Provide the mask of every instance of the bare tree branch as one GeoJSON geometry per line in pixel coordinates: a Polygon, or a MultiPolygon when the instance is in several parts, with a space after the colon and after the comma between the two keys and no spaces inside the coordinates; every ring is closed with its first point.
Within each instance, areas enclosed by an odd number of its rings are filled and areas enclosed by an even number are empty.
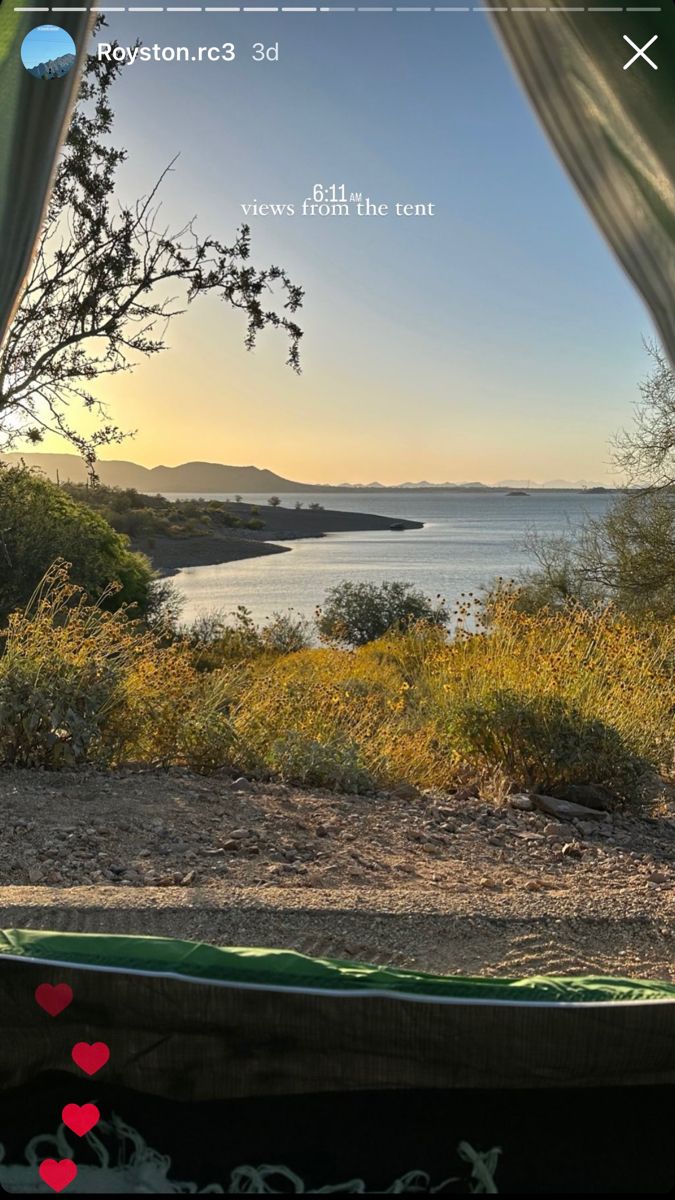
{"type": "Polygon", "coordinates": [[[249,226],[241,226],[230,245],[196,233],[194,217],[174,232],[160,223],[159,191],[177,159],[170,162],[147,195],[128,206],[116,200],[117,171],[126,158],[126,151],[110,143],[114,117],[108,93],[123,68],[90,55],[58,172],[41,242],[22,301],[0,355],[0,448],[25,438],[38,443],[47,431],[57,432],[79,450],[93,473],[98,447],[122,440],[124,434],[106,419],[105,411],[91,389],[101,376],[132,370],[140,359],[165,350],[168,324],[202,295],[213,295],[246,315],[245,348],[254,349],[259,332],[269,327],[284,331],[288,344],[287,364],[300,371],[299,346],[302,331],[292,317],[302,305],[303,292],[280,266],[258,269],[250,264],[251,246],[249,226]],[[101,425],[92,435],[82,436],[66,413],[73,399],[101,416],[101,425]]]}

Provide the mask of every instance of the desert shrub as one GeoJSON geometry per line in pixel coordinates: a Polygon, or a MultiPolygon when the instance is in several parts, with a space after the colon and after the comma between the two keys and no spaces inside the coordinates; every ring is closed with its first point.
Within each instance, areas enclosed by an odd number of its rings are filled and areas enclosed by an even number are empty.
{"type": "Polygon", "coordinates": [[[657,772],[670,779],[675,775],[675,628],[669,622],[636,623],[611,609],[589,610],[572,605],[559,612],[524,613],[508,591],[493,599],[487,632],[457,631],[450,640],[443,629],[422,621],[354,650],[303,647],[292,620],[259,628],[244,608],[231,625],[205,620],[197,638],[163,636],[118,613],[89,603],[61,566],[54,568],[26,611],[13,613],[0,645],[0,764],[54,767],[86,761],[114,764],[126,760],[185,765],[204,772],[224,766],[271,773],[295,783],[361,792],[405,781],[421,787],[448,789],[497,777],[501,786],[549,790],[568,782],[599,783],[627,802],[640,801],[657,772]]]}
{"type": "Polygon", "coordinates": [[[250,530],[256,531],[261,530],[265,528],[265,523],[260,519],[255,517],[251,517],[244,523],[244,527],[250,530]]]}
{"type": "Polygon", "coordinates": [[[111,765],[125,759],[154,762],[183,763],[197,770],[211,770],[232,761],[236,739],[228,714],[231,699],[229,680],[222,671],[204,677],[193,665],[188,648],[179,642],[166,646],[154,632],[144,631],[121,610],[109,613],[99,604],[91,604],[81,589],[70,582],[66,564],[55,564],[25,610],[12,613],[2,639],[3,651],[0,655],[0,765],[56,767],[90,761],[111,765]]]}
{"type": "Polygon", "coordinates": [[[373,780],[361,764],[359,748],[352,742],[333,739],[323,742],[292,730],[274,741],[270,747],[266,760],[270,769],[283,781],[301,786],[315,786],[350,793],[368,793],[374,790],[373,780]]]}
{"type": "Polygon", "coordinates": [[[310,644],[311,634],[311,626],[308,620],[302,615],[289,609],[286,613],[275,612],[259,630],[262,649],[279,654],[291,654],[307,648],[310,644]]]}
{"type": "Polygon", "coordinates": [[[88,604],[81,590],[69,584],[66,565],[56,564],[23,612],[12,613],[2,638],[3,652],[0,657],[0,764],[49,768],[80,763],[96,755],[99,736],[108,712],[114,704],[122,676],[137,652],[137,637],[121,612],[111,614],[88,604]]]}
{"type": "Polygon", "coordinates": [[[524,696],[508,691],[496,691],[477,698],[457,699],[451,710],[448,729],[449,740],[457,760],[491,771],[498,770],[520,788],[547,793],[563,784],[592,782],[606,786],[620,796],[638,795],[651,777],[649,764],[632,749],[618,730],[597,717],[588,717],[557,696],[524,696]]]}
{"type": "Polygon", "coordinates": [[[223,664],[245,662],[266,654],[280,655],[294,653],[309,646],[311,626],[303,616],[291,610],[285,613],[275,613],[262,627],[256,624],[249,609],[244,606],[239,607],[228,615],[218,611],[201,617],[181,633],[195,654],[195,662],[203,669],[212,670],[223,664]]]}
{"type": "Polygon", "coordinates": [[[249,609],[242,605],[229,614],[219,611],[203,615],[181,630],[182,638],[191,649],[194,663],[202,670],[212,671],[224,664],[247,661],[258,656],[263,650],[262,639],[249,609]]]}
{"type": "Polygon", "coordinates": [[[101,740],[106,760],[116,762],[127,760],[149,762],[165,765],[178,763],[200,772],[214,770],[232,763],[235,756],[236,736],[229,717],[231,690],[227,676],[218,671],[205,675],[195,669],[185,648],[180,643],[163,648],[148,640],[143,652],[124,674],[118,691],[117,702],[102,731],[101,740]]]}
{"type": "Polygon", "coordinates": [[[272,660],[262,657],[242,679],[234,722],[241,739],[264,760],[271,744],[292,733],[325,745],[348,741],[359,748],[360,762],[379,787],[404,779],[421,787],[451,788],[498,775],[505,787],[549,789],[568,781],[602,784],[627,801],[638,801],[651,771],[672,774],[674,766],[675,632],[668,624],[637,628],[626,616],[606,610],[591,612],[573,607],[561,613],[520,613],[516,596],[504,592],[492,609],[488,632],[470,633],[462,629],[449,641],[442,629],[422,622],[350,652],[334,649],[311,649],[272,660]]]}
{"type": "Polygon", "coordinates": [[[380,585],[364,582],[344,581],[328,591],[323,607],[317,611],[316,624],[322,640],[339,645],[362,646],[381,637],[390,631],[409,628],[415,622],[424,621],[432,625],[443,625],[448,621],[443,603],[434,602],[410,584],[399,581],[384,582],[380,585]]]}
{"type": "Polygon", "coordinates": [[[71,563],[71,578],[94,599],[104,594],[104,607],[113,608],[126,604],[135,604],[140,612],[148,607],[153,571],[144,557],[129,550],[127,539],[112,528],[101,515],[67,495],[65,491],[38,474],[23,467],[4,468],[0,466],[0,624],[14,608],[25,606],[55,559],[59,558],[71,563]]]}
{"type": "Polygon", "coordinates": [[[426,671],[429,708],[447,716],[448,748],[457,760],[472,761],[467,735],[477,754],[476,763],[489,761],[503,765],[515,786],[550,786],[570,780],[606,784],[626,799],[639,799],[638,779],[644,780],[646,768],[670,774],[674,765],[675,740],[673,718],[675,707],[674,653],[675,631],[669,623],[636,624],[611,608],[589,609],[571,603],[559,612],[544,611],[529,613],[520,611],[517,592],[492,599],[488,633],[458,636],[444,652],[430,659],[426,671]]]}

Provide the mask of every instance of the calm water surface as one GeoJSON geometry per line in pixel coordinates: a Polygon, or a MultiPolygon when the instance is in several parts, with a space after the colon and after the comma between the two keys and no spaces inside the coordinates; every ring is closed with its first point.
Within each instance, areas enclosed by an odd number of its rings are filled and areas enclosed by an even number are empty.
{"type": "MultiPolygon", "coordinates": [[[[172,578],[185,600],[184,620],[213,611],[229,612],[241,604],[250,609],[256,621],[263,621],[273,613],[291,608],[311,617],[329,588],[345,579],[379,582],[396,579],[412,582],[430,595],[442,594],[450,607],[462,592],[478,591],[499,576],[513,578],[530,562],[522,541],[533,528],[543,535],[554,535],[579,526],[585,515],[600,516],[611,502],[611,494],[532,492],[524,498],[498,493],[473,493],[446,491],[417,493],[384,490],[374,493],[343,492],[283,496],[283,506],[292,508],[297,498],[305,505],[317,499],[325,507],[424,521],[424,529],[398,533],[387,531],[332,534],[323,538],[289,541],[290,552],[219,565],[183,569],[172,578]]],[[[263,517],[268,495],[249,494],[242,499],[260,506],[263,517]]],[[[213,499],[232,499],[224,494],[213,499]]]]}

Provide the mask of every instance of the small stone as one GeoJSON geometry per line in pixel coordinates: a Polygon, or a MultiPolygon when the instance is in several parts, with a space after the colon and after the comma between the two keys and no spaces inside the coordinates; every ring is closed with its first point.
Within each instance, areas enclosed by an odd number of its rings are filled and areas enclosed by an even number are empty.
{"type": "Polygon", "coordinates": [[[509,797],[509,804],[514,808],[521,811],[533,811],[535,806],[530,796],[523,794],[517,794],[509,797]]]}
{"type": "Polygon", "coordinates": [[[230,839],[243,839],[249,836],[249,832],[245,829],[241,828],[230,831],[230,839]]]}
{"type": "Polygon", "coordinates": [[[232,783],[228,785],[230,791],[241,792],[247,792],[255,790],[255,784],[244,777],[240,777],[232,781],[232,783]]]}
{"type": "Polygon", "coordinates": [[[656,872],[652,873],[648,876],[649,882],[661,885],[670,883],[671,879],[667,876],[662,873],[656,872]]]}
{"type": "Polygon", "coordinates": [[[32,885],[42,881],[43,877],[43,870],[38,866],[32,866],[28,872],[29,881],[32,885]]]}
{"type": "Polygon", "coordinates": [[[196,876],[196,871],[193,869],[184,875],[180,882],[182,886],[188,886],[192,884],[195,880],[196,876]]]}
{"type": "Polygon", "coordinates": [[[573,843],[565,843],[562,848],[562,852],[563,856],[581,857],[582,853],[582,847],[577,843],[573,843]]]}

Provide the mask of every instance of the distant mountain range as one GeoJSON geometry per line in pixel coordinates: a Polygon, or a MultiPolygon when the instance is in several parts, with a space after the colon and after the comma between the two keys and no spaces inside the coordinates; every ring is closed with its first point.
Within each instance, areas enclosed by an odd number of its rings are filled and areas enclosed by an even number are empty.
{"type": "MultiPolygon", "coordinates": [[[[407,482],[397,485],[385,485],[375,481],[368,484],[342,484],[336,486],[301,482],[287,479],[269,470],[251,466],[236,466],[196,461],[172,467],[160,466],[149,468],[124,460],[99,461],[96,470],[102,483],[149,493],[168,492],[205,494],[286,493],[355,490],[391,490],[396,486],[402,489],[461,488],[476,490],[489,490],[490,486],[478,481],[461,483],[449,482],[435,484],[427,481],[407,482]]],[[[0,461],[11,465],[24,461],[27,466],[39,468],[52,480],[85,482],[87,478],[86,466],[76,454],[18,453],[0,454],[0,461]]],[[[522,488],[533,490],[540,488],[559,489],[579,489],[598,488],[604,485],[587,481],[554,480],[541,484],[528,480],[503,480],[493,486],[501,489],[522,488]]]]}
{"type": "Polygon", "coordinates": [[[67,74],[71,69],[75,62],[75,55],[69,53],[36,65],[28,69],[30,74],[39,78],[59,78],[67,74]]]}
{"type": "MultiPolygon", "coordinates": [[[[149,468],[124,460],[101,460],[95,468],[101,483],[150,493],[165,492],[209,493],[284,492],[317,491],[316,486],[285,479],[271,471],[251,466],[234,466],[204,462],[192,462],[173,467],[160,466],[149,468]]],[[[78,455],[37,453],[11,453],[0,456],[0,460],[11,464],[24,461],[27,466],[40,468],[51,480],[85,482],[87,478],[86,467],[78,455]]]]}

